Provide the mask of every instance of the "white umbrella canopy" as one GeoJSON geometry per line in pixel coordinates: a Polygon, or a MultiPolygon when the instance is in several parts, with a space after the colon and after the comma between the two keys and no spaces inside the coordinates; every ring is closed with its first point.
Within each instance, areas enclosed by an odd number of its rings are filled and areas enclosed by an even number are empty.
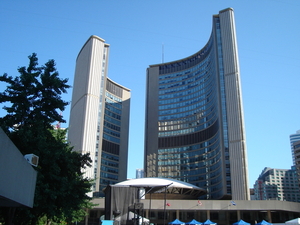
{"type": "Polygon", "coordinates": [[[285,224],[294,225],[299,225],[300,223],[300,218],[295,218],[297,219],[293,219],[285,222],[285,224]]]}

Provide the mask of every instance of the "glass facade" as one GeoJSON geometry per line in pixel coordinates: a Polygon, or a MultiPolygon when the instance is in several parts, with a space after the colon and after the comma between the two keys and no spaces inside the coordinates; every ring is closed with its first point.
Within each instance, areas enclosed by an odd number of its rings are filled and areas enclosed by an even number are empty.
{"type": "MultiPolygon", "coordinates": [[[[229,46],[223,47],[236,41],[227,38],[226,31],[228,24],[232,25],[230,19],[214,15],[213,20],[213,30],[207,44],[199,51],[193,55],[177,61],[149,66],[147,73],[146,119],[145,146],[145,173],[147,177],[160,177],[177,179],[206,189],[207,195],[201,198],[206,199],[222,199],[231,198],[232,192],[232,181],[233,177],[232,163],[236,163],[244,167],[245,154],[238,154],[244,151],[244,140],[239,139],[244,136],[240,121],[244,121],[240,112],[235,116],[229,115],[229,109],[239,108],[241,104],[239,89],[236,85],[239,81],[238,75],[232,80],[228,80],[229,75],[237,73],[233,64],[238,64],[233,53],[224,52],[229,46]],[[229,131],[238,135],[235,141],[239,145],[230,148],[229,131]],[[236,157],[237,161],[230,161],[232,152],[236,157]],[[221,23],[226,24],[222,31],[221,23]],[[227,73],[232,66],[233,72],[227,73]],[[232,93],[238,94],[232,98],[232,93]],[[231,129],[228,120],[230,116],[231,129]],[[226,87],[232,83],[233,87],[226,87]],[[231,58],[230,63],[227,58],[231,58]]],[[[246,183],[245,174],[242,170],[235,177],[242,176],[239,180],[246,183]]],[[[243,194],[249,192],[246,186],[243,194]]],[[[224,14],[231,15],[228,9],[224,14]]],[[[240,199],[246,199],[246,194],[240,199]]]]}
{"type": "MultiPolygon", "coordinates": [[[[119,180],[119,172],[120,150],[120,144],[122,117],[122,89],[118,86],[113,83],[108,79],[106,85],[105,100],[105,104],[104,117],[103,128],[102,149],[100,173],[100,190],[102,190],[109,184],[116,184],[119,180]]],[[[100,193],[100,196],[104,197],[104,193],[100,193]]]]}
{"type": "Polygon", "coordinates": [[[221,140],[219,128],[218,112],[219,108],[217,92],[216,70],[217,66],[215,51],[213,44],[214,39],[212,36],[205,48],[194,56],[184,61],[184,66],[177,62],[168,66],[173,69],[166,69],[160,68],[159,82],[158,125],[159,146],[158,151],[158,177],[170,177],[187,182],[206,189],[210,195],[209,198],[220,198],[219,194],[222,188],[222,158],[220,142],[221,140]],[[167,72],[174,71],[170,73],[167,72]]]}

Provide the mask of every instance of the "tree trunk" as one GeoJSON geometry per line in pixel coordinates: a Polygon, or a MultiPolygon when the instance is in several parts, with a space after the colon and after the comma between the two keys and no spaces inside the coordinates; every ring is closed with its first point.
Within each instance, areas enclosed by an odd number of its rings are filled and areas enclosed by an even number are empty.
{"type": "Polygon", "coordinates": [[[6,211],[4,221],[5,219],[5,225],[13,225],[13,221],[16,208],[14,207],[9,207],[4,211],[6,211]]]}

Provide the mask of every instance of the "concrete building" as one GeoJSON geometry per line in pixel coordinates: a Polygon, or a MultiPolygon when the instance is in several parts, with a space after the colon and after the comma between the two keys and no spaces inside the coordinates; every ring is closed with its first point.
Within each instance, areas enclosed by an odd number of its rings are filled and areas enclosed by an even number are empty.
{"type": "Polygon", "coordinates": [[[185,58],[176,61],[148,66],[147,70],[145,140],[145,152],[144,165],[145,177],[157,177],[178,179],[206,189],[207,195],[201,198],[206,199],[225,199],[250,200],[248,178],[246,145],[239,64],[233,8],[228,8],[213,16],[212,33],[206,45],[198,52],[185,58]]]}
{"type": "Polygon", "coordinates": [[[296,161],[294,149],[294,143],[300,141],[300,130],[297,130],[295,134],[291,134],[290,137],[291,150],[293,163],[294,167],[296,165],[296,161]]]}
{"type": "Polygon", "coordinates": [[[0,208],[5,207],[28,207],[32,208],[34,203],[34,197],[36,185],[37,172],[32,166],[25,158],[0,127],[0,182],[1,180],[0,189],[0,208]]]}
{"type": "Polygon", "coordinates": [[[299,182],[296,169],[294,166],[291,170],[285,169],[275,169],[267,167],[262,171],[259,177],[256,181],[254,185],[255,199],[258,200],[276,200],[283,201],[300,202],[299,182]]]}
{"type": "MultiPolygon", "coordinates": [[[[209,219],[219,225],[230,225],[240,220],[241,219],[254,225],[258,222],[265,220],[272,223],[280,223],[284,224],[285,221],[300,217],[300,203],[293,202],[272,200],[268,201],[260,200],[255,201],[241,200],[235,200],[235,205],[232,205],[231,201],[227,200],[201,200],[201,206],[198,202],[198,200],[189,200],[167,199],[167,203],[169,203],[166,207],[166,218],[164,218],[164,200],[160,199],[141,199],[140,202],[143,203],[144,209],[144,214],[145,218],[149,218],[151,223],[158,225],[166,225],[177,218],[178,219],[184,222],[188,222],[194,219],[198,221],[203,222],[209,219]]],[[[106,201],[102,198],[97,198],[92,200],[92,203],[96,205],[89,212],[89,216],[86,223],[80,223],[83,224],[94,224],[96,225],[100,217],[104,215],[105,211],[104,202],[106,201]]]]}
{"type": "Polygon", "coordinates": [[[130,101],[130,90],[113,81],[107,77],[109,50],[109,45],[102,39],[96,36],[91,36],[84,45],[80,51],[76,61],[76,66],[73,89],[68,138],[75,151],[85,153],[89,153],[92,160],[92,167],[86,169],[85,173],[88,178],[95,179],[95,183],[92,191],[94,196],[103,196],[102,189],[108,184],[113,184],[127,179],[128,143],[129,123],[130,101]]]}

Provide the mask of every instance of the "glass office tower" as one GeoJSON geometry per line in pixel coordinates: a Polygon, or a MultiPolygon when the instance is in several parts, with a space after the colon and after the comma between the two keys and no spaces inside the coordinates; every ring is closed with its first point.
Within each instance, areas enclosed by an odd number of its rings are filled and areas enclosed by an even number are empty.
{"type": "Polygon", "coordinates": [[[87,177],[95,180],[92,192],[95,197],[104,196],[103,189],[108,184],[114,184],[127,179],[128,144],[129,122],[130,96],[130,90],[113,81],[107,77],[109,46],[104,40],[96,36],[91,36],[82,48],[77,58],[73,89],[68,138],[75,151],[85,153],[89,153],[92,160],[92,167],[86,168],[85,173],[87,177]]]}
{"type": "Polygon", "coordinates": [[[211,199],[227,199],[246,200],[250,199],[249,192],[246,149],[240,76],[233,9],[229,8],[221,11],[213,17],[213,26],[211,35],[206,45],[195,54],[176,61],[148,66],[147,72],[145,139],[145,152],[144,165],[145,177],[161,177],[178,179],[206,189],[208,194],[202,198],[211,199]]]}

